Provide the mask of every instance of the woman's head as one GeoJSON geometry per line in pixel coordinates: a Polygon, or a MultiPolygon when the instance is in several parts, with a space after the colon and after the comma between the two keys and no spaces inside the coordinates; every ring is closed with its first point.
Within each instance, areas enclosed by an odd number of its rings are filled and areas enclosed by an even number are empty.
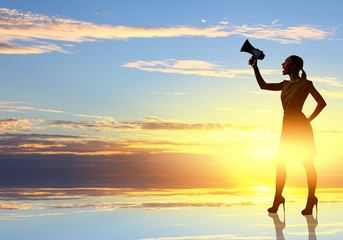
{"type": "Polygon", "coordinates": [[[302,58],[298,56],[294,55],[292,55],[288,57],[282,65],[284,69],[283,72],[284,75],[288,74],[289,75],[292,77],[299,77],[299,74],[300,70],[302,71],[301,78],[306,79],[306,74],[303,68],[304,63],[302,58]]]}

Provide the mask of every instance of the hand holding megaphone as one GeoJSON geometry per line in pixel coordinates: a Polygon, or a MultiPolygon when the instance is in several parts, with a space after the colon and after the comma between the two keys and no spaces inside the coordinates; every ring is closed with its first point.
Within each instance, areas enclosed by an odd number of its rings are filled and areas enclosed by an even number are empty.
{"type": "Polygon", "coordinates": [[[263,60],[265,56],[263,52],[264,51],[262,51],[258,49],[253,47],[247,39],[244,43],[240,51],[249,53],[253,55],[251,59],[250,57],[249,63],[251,66],[254,62],[254,61],[258,59],[263,60]]]}
{"type": "Polygon", "coordinates": [[[257,67],[257,57],[256,59],[253,55],[249,60],[249,65],[250,65],[254,68],[256,65],[257,67]]]}

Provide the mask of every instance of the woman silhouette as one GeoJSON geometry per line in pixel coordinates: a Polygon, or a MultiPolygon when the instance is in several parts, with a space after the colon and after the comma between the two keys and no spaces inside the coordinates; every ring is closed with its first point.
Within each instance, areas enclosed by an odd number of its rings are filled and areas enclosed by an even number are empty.
{"type": "Polygon", "coordinates": [[[307,174],[308,194],[307,203],[305,208],[301,213],[304,215],[311,215],[314,205],[317,209],[318,200],[315,194],[317,180],[317,176],[313,161],[313,157],[316,153],[312,128],[310,123],[322,110],[326,106],[326,102],[310,81],[306,79],[306,74],[303,68],[303,61],[299,56],[292,55],[286,59],[282,65],[283,69],[283,75],[289,75],[290,79],[279,83],[266,83],[261,75],[257,65],[257,59],[253,57],[249,60],[254,71],[256,79],[261,89],[276,91],[281,91],[281,99],[284,113],[278,157],[276,161],[276,188],[274,201],[272,207],[268,209],[268,213],[276,213],[280,204],[285,204],[285,200],[282,194],[286,179],[286,168],[287,160],[291,158],[301,158],[307,174]],[[302,112],[303,105],[306,99],[310,93],[318,104],[312,114],[307,118],[302,112]],[[300,78],[299,74],[301,69],[302,73],[300,78]]]}

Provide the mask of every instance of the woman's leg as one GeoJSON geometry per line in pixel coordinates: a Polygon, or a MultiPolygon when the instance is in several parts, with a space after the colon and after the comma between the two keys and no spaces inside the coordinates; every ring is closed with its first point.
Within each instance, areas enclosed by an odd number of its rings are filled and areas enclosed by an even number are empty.
{"type": "Polygon", "coordinates": [[[274,200],[273,205],[272,207],[268,209],[268,212],[271,213],[276,213],[280,205],[283,204],[283,207],[285,207],[285,200],[282,196],[283,189],[286,181],[286,162],[284,158],[278,158],[276,162],[276,188],[274,200]]]}
{"type": "Polygon", "coordinates": [[[313,210],[314,205],[317,209],[318,200],[315,195],[315,193],[317,182],[317,174],[314,166],[313,157],[305,157],[307,158],[303,158],[303,164],[306,170],[307,175],[308,191],[308,196],[306,205],[305,209],[302,212],[303,215],[311,215],[313,210]]]}
{"type": "Polygon", "coordinates": [[[276,184],[275,199],[279,199],[282,195],[283,190],[285,185],[287,175],[286,172],[286,164],[287,162],[285,158],[279,157],[276,162],[276,184]]]}
{"type": "Polygon", "coordinates": [[[317,175],[316,170],[314,164],[313,157],[309,156],[311,157],[307,157],[303,158],[303,161],[302,161],[306,171],[307,176],[308,192],[308,197],[309,199],[313,199],[315,196],[316,187],[317,183],[317,175]]]}

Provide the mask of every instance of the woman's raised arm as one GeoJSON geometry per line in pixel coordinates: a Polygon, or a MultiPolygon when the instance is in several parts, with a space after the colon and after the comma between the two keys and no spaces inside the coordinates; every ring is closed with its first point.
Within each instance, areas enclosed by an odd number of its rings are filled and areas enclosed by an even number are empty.
{"type": "Polygon", "coordinates": [[[251,61],[251,65],[254,70],[255,76],[259,86],[260,86],[261,89],[274,91],[278,91],[282,90],[283,86],[283,82],[277,83],[266,83],[264,79],[263,79],[257,66],[257,60],[255,57],[251,57],[249,61],[250,63],[251,61]]]}

